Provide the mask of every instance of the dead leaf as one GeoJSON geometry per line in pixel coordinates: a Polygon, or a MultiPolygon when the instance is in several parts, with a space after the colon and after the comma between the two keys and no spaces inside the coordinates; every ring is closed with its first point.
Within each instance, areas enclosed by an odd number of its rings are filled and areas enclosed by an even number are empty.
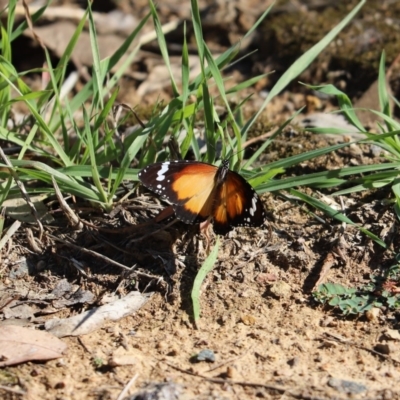
{"type": "MultiPolygon", "coordinates": [[[[354,104],[355,111],[363,126],[369,128],[376,129],[376,123],[382,120],[378,115],[369,111],[359,110],[362,109],[380,110],[379,95],[379,82],[377,79],[358,100],[354,104]]],[[[392,93],[387,81],[386,79],[386,88],[389,94],[389,106],[392,113],[393,111],[394,103],[390,97],[392,93]]]]}
{"type": "Polygon", "coordinates": [[[3,312],[4,318],[9,319],[13,318],[18,319],[22,319],[33,320],[34,318],[34,311],[32,307],[31,307],[27,304],[18,304],[18,300],[15,300],[8,304],[8,306],[3,309],[3,312]]]}
{"type": "MultiPolygon", "coordinates": [[[[11,198],[4,201],[2,206],[6,208],[6,215],[16,220],[24,222],[35,222],[35,218],[32,214],[31,209],[23,198],[11,198]]],[[[31,201],[35,207],[39,217],[42,222],[46,224],[54,223],[54,219],[51,214],[49,214],[47,206],[42,202],[49,196],[45,195],[40,195],[36,196],[30,196],[31,201]]]]}
{"type": "Polygon", "coordinates": [[[61,357],[67,348],[66,344],[48,332],[35,330],[33,329],[9,325],[11,326],[0,326],[0,367],[18,364],[28,361],[43,361],[61,357]]]}

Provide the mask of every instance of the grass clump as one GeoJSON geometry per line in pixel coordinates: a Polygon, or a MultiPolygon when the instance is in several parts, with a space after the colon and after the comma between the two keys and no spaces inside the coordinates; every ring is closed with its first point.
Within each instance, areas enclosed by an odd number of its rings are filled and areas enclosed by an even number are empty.
{"type": "MultiPolygon", "coordinates": [[[[259,193],[285,191],[340,221],[353,224],[349,218],[313,197],[295,189],[304,186],[315,188],[332,188],[348,183],[348,176],[361,176],[354,181],[353,191],[391,184],[393,189],[395,210],[400,215],[400,183],[398,176],[400,145],[397,137],[400,127],[389,114],[388,95],[384,90],[382,74],[384,58],[381,63],[380,80],[381,111],[377,112],[385,121],[380,135],[369,135],[357,119],[347,96],[331,86],[317,87],[323,92],[337,95],[342,112],[366,136],[364,141],[377,143],[390,154],[389,163],[376,166],[358,166],[283,179],[274,179],[290,167],[349,145],[345,143],[310,151],[263,165],[258,162],[259,157],[291,121],[285,123],[247,160],[243,161],[243,146],[253,125],[268,104],[305,70],[351,20],[366,1],[361,1],[336,27],[292,64],[271,89],[261,107],[245,121],[242,111],[247,99],[243,99],[233,108],[229,99],[242,97],[242,91],[258,82],[263,76],[257,76],[227,89],[223,70],[235,60],[239,52],[240,44],[233,46],[217,57],[213,56],[203,39],[201,20],[197,0],[191,0],[192,23],[201,70],[197,77],[189,79],[189,56],[185,25],[181,59],[181,81],[179,85],[172,71],[166,38],[154,3],[150,0],[150,12],[111,57],[100,59],[95,23],[90,5],[58,64],[53,66],[47,49],[43,48],[47,64],[40,72],[50,77],[44,90],[34,91],[24,83],[23,76],[29,71],[17,72],[12,64],[11,44],[27,27],[26,22],[14,28],[16,0],[10,0],[7,26],[2,28],[0,75],[0,139],[21,147],[17,157],[10,160],[13,172],[25,186],[29,196],[44,194],[48,197],[54,196],[53,178],[63,193],[72,195],[102,210],[108,212],[125,199],[121,190],[122,182],[130,182],[130,189],[134,189],[138,170],[151,163],[173,158],[176,154],[165,143],[173,142],[180,156],[186,157],[190,151],[195,159],[217,164],[226,157],[230,160],[231,168],[241,173],[259,193]],[[169,72],[172,98],[166,105],[156,104],[154,113],[130,135],[120,141],[116,139],[126,119],[115,120],[111,116],[117,105],[119,79],[140,47],[140,42],[116,71],[113,70],[139,35],[149,18],[153,20],[160,51],[169,72]],[[68,63],[71,59],[73,50],[86,23],[88,23],[93,57],[92,78],[79,92],[68,97],[62,97],[68,63]],[[23,102],[28,108],[32,117],[29,123],[7,127],[12,108],[15,102],[23,102]],[[201,148],[196,136],[199,112],[204,116],[205,153],[201,148]],[[223,104],[227,117],[220,120],[216,107],[216,103],[223,104]],[[24,159],[27,151],[41,157],[33,160],[24,159]]],[[[9,172],[1,172],[0,202],[20,196],[18,183],[9,172]]],[[[196,290],[192,295],[199,316],[198,300],[201,283],[205,276],[204,269],[199,272],[200,280],[196,280],[196,290]]],[[[267,9],[246,35],[250,35],[269,14],[267,9]]],[[[212,254],[203,266],[208,272],[217,258],[217,254],[212,254]]],[[[45,7],[31,17],[33,24],[43,14],[45,7]]],[[[384,242],[364,229],[359,228],[383,246],[384,242]]],[[[345,189],[335,194],[351,193],[349,189],[345,189]]]]}

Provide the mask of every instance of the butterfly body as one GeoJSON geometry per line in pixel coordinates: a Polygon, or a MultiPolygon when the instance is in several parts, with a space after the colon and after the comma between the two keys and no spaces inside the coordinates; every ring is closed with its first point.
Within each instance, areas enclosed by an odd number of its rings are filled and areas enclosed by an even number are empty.
{"type": "Polygon", "coordinates": [[[225,159],[219,167],[198,161],[169,161],[152,164],[141,170],[138,175],[139,179],[146,187],[162,197],[173,206],[176,217],[183,222],[190,224],[203,222],[210,218],[213,218],[214,231],[219,234],[225,234],[236,226],[261,226],[265,219],[265,212],[260,199],[249,183],[236,172],[229,170],[229,162],[225,159]]]}

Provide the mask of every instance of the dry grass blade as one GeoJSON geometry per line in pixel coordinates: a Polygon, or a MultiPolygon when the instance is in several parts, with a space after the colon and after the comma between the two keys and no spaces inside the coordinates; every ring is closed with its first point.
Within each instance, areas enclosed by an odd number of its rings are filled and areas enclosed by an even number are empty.
{"type": "Polygon", "coordinates": [[[55,193],[60,204],[60,206],[69,222],[71,227],[76,230],[81,230],[84,226],[82,222],[72,209],[69,206],[63,197],[61,192],[54,177],[52,175],[52,181],[54,189],[55,189],[55,193]]]}
{"type": "Polygon", "coordinates": [[[20,180],[18,176],[15,172],[11,163],[8,158],[3,151],[3,150],[0,146],[0,155],[4,162],[9,168],[9,172],[13,177],[21,192],[24,198],[31,210],[31,212],[35,219],[39,227],[39,240],[41,240],[44,232],[43,226],[39,218],[37,211],[26,190],[23,184],[20,180]]]}
{"type": "Polygon", "coordinates": [[[46,49],[46,47],[44,43],[41,38],[37,35],[33,28],[33,24],[32,19],[30,15],[30,11],[28,6],[25,0],[22,1],[24,7],[26,20],[29,27],[34,38],[43,49],[46,49]]]}
{"type": "Polygon", "coordinates": [[[132,385],[137,379],[139,375],[140,374],[136,373],[127,384],[121,392],[117,399],[117,400],[121,400],[124,399],[127,393],[132,385]]]}
{"type": "Polygon", "coordinates": [[[21,222],[17,220],[13,222],[13,223],[8,229],[0,241],[0,251],[11,238],[19,228],[21,226],[21,222]]]}
{"type": "Polygon", "coordinates": [[[323,263],[323,265],[320,272],[320,275],[317,281],[313,287],[311,291],[315,291],[322,283],[324,283],[326,277],[332,266],[336,263],[336,259],[332,253],[328,253],[323,263]]]}

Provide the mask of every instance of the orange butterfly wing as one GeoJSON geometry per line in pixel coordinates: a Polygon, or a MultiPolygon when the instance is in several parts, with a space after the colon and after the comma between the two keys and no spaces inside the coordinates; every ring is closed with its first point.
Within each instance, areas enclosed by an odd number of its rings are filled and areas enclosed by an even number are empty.
{"type": "Polygon", "coordinates": [[[249,183],[237,173],[229,170],[227,161],[223,161],[222,165],[218,168],[210,164],[193,161],[171,161],[169,162],[155,163],[141,170],[138,175],[143,184],[148,188],[161,196],[174,206],[176,217],[186,223],[192,224],[204,221],[210,217],[214,219],[214,232],[224,235],[236,226],[261,226],[265,219],[265,212],[260,199],[249,183]]]}
{"type": "Polygon", "coordinates": [[[258,195],[247,181],[237,173],[233,171],[228,171],[224,182],[220,187],[215,203],[215,208],[213,213],[214,223],[214,229],[216,233],[227,234],[234,226],[252,226],[254,227],[262,225],[266,217],[264,208],[258,195]]]}
{"type": "Polygon", "coordinates": [[[200,162],[190,161],[171,161],[169,162],[155,163],[145,168],[139,172],[138,177],[147,188],[160,195],[170,203],[174,205],[174,210],[177,218],[186,223],[192,224],[204,221],[212,214],[213,206],[212,199],[216,189],[214,180],[218,169],[213,165],[200,162]]]}

